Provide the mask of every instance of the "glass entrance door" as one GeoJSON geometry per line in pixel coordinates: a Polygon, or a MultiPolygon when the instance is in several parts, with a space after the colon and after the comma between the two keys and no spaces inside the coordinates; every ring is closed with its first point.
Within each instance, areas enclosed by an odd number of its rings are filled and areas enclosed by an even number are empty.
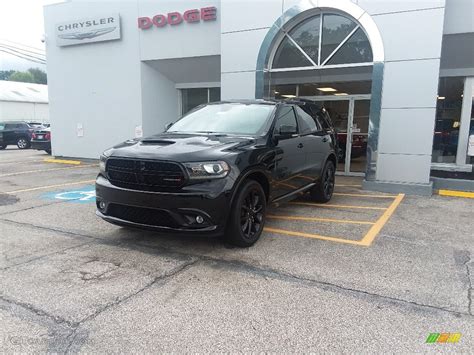
{"type": "Polygon", "coordinates": [[[370,103],[370,95],[348,95],[343,97],[331,96],[306,96],[301,98],[312,100],[325,107],[328,112],[337,131],[338,148],[338,171],[347,175],[362,175],[366,172],[367,154],[367,148],[369,121],[370,103]]]}

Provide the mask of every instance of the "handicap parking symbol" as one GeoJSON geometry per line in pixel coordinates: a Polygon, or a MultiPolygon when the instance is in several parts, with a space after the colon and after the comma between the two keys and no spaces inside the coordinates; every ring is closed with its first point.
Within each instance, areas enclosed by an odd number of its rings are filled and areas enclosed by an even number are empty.
{"type": "Polygon", "coordinates": [[[42,197],[46,199],[50,199],[67,201],[77,203],[95,203],[95,199],[96,197],[95,193],[95,189],[93,185],[89,185],[89,186],[74,190],[54,192],[43,195],[42,197]]]}

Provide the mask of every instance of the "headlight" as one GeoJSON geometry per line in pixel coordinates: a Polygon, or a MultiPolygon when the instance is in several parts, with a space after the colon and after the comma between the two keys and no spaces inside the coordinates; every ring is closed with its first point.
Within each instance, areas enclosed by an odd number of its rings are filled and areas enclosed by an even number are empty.
{"type": "Polygon", "coordinates": [[[99,164],[99,168],[101,173],[105,174],[106,170],[106,165],[107,157],[105,155],[101,155],[100,158],[99,164]]]}
{"type": "Polygon", "coordinates": [[[184,164],[190,179],[202,179],[223,178],[229,174],[230,168],[226,162],[222,161],[217,161],[215,162],[208,162],[186,163],[184,164]]]}

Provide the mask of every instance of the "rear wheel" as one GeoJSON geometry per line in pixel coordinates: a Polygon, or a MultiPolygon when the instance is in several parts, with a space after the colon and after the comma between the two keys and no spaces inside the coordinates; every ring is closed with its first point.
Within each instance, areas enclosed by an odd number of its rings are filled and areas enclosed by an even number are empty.
{"type": "Polygon", "coordinates": [[[262,187],[259,183],[253,180],[247,180],[239,190],[232,206],[229,221],[226,230],[225,238],[232,244],[242,247],[248,247],[253,245],[260,237],[264,227],[266,208],[266,197],[262,187]]]}
{"type": "Polygon", "coordinates": [[[2,150],[6,148],[8,146],[6,145],[0,145],[0,150],[2,150]]]}
{"type": "Polygon", "coordinates": [[[335,166],[332,161],[328,160],[326,163],[321,176],[320,182],[315,186],[311,189],[310,193],[313,200],[324,203],[329,202],[331,199],[334,191],[335,183],[335,166]]]}
{"type": "Polygon", "coordinates": [[[51,155],[52,152],[51,149],[48,149],[44,151],[46,152],[46,153],[50,155],[51,155]]]}
{"type": "Polygon", "coordinates": [[[20,149],[25,149],[29,148],[30,142],[24,137],[19,137],[17,141],[17,147],[20,149]]]}

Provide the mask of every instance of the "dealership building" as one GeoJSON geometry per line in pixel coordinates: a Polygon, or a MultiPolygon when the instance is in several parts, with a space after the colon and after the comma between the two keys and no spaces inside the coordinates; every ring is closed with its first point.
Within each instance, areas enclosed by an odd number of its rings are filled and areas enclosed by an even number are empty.
{"type": "Polygon", "coordinates": [[[162,0],[94,1],[72,0],[44,7],[51,126],[54,133],[53,154],[57,156],[97,158],[103,150],[122,141],[161,132],[167,123],[172,122],[200,104],[227,99],[304,98],[317,102],[329,112],[336,127],[341,148],[339,169],[341,174],[364,176],[364,188],[372,190],[430,195],[435,188],[450,188],[474,191],[474,121],[473,112],[474,76],[474,0],[188,0],[162,0]]]}

